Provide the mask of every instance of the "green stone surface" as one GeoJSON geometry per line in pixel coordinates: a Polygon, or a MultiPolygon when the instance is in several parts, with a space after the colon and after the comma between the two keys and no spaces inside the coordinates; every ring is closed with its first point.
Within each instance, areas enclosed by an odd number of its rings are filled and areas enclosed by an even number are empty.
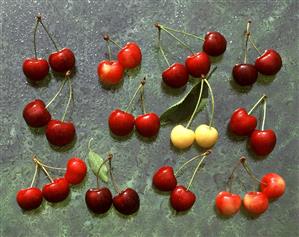
{"type": "MultiPolygon", "coordinates": [[[[1,30],[0,139],[1,154],[0,159],[0,226],[0,237],[31,236],[218,236],[298,236],[299,211],[298,168],[298,60],[299,38],[298,20],[299,1],[202,1],[198,0],[184,1],[136,1],[86,1],[72,0],[31,1],[1,0],[1,30]],[[173,125],[163,127],[155,140],[145,140],[134,134],[127,139],[117,140],[110,135],[106,120],[110,111],[118,107],[124,108],[144,74],[148,78],[145,92],[147,110],[161,114],[168,106],[179,100],[191,86],[192,82],[183,90],[175,92],[161,86],[161,72],[167,67],[157,49],[157,33],[153,24],[158,21],[173,27],[202,35],[208,31],[221,31],[229,42],[224,56],[214,61],[218,68],[210,81],[215,93],[216,105],[215,125],[220,133],[220,138],[204,167],[196,177],[191,189],[198,197],[194,207],[188,213],[176,214],[169,207],[168,195],[162,195],[154,191],[151,185],[153,171],[163,164],[172,165],[176,168],[200,151],[195,145],[188,150],[180,152],[172,148],[169,142],[169,135],[173,125]],[[129,186],[135,188],[140,193],[141,205],[138,213],[130,217],[121,216],[112,208],[105,216],[95,216],[87,210],[84,200],[85,190],[96,185],[94,174],[89,170],[87,179],[77,187],[72,187],[71,195],[66,201],[53,205],[46,202],[37,210],[23,213],[15,201],[16,192],[30,184],[34,169],[31,157],[35,152],[47,164],[63,167],[70,156],[86,158],[88,140],[95,137],[94,150],[104,156],[109,150],[115,155],[114,170],[118,182],[122,188],[129,186]],[[70,47],[76,54],[76,71],[73,82],[75,96],[70,115],[77,128],[77,140],[70,149],[58,150],[50,147],[42,131],[34,131],[25,124],[22,115],[23,106],[33,99],[40,98],[47,102],[57,90],[62,79],[51,74],[45,82],[37,86],[29,85],[22,72],[22,63],[25,58],[33,56],[32,36],[34,17],[38,12],[44,16],[44,22],[62,47],[70,47]],[[251,218],[242,211],[230,219],[219,217],[214,210],[214,196],[224,188],[226,179],[239,156],[245,155],[258,176],[275,171],[285,178],[288,189],[283,197],[271,203],[267,212],[257,218],[251,218]],[[257,160],[247,149],[246,140],[238,140],[227,133],[227,124],[233,110],[240,106],[250,107],[264,92],[269,96],[266,127],[274,129],[278,138],[274,151],[265,160],[257,160]],[[251,89],[241,89],[231,82],[231,70],[234,64],[243,61],[243,34],[248,18],[253,20],[252,30],[255,41],[260,49],[274,48],[282,55],[283,67],[275,78],[259,77],[258,81],[251,89]],[[122,85],[113,90],[106,90],[99,85],[96,70],[98,62],[106,57],[106,46],[100,35],[108,31],[112,38],[122,43],[135,40],[142,46],[143,58],[141,69],[128,72],[122,85]]],[[[183,61],[188,52],[163,33],[163,44],[170,61],[183,61]]],[[[232,190],[243,195],[248,191],[258,188],[241,170],[232,190]]],[[[46,57],[54,50],[44,31],[40,28],[37,39],[39,56],[46,57]]],[[[61,118],[67,99],[66,89],[50,109],[55,118],[61,118]]],[[[193,128],[202,123],[207,123],[210,109],[206,108],[193,122],[193,128]]],[[[178,178],[180,184],[187,184],[192,174],[195,163],[178,178]]],[[[193,49],[201,49],[201,41],[185,38],[193,49]]],[[[41,172],[38,179],[39,188],[47,181],[41,172]]],[[[250,48],[249,59],[253,63],[257,53],[250,48]]],[[[133,114],[141,113],[137,105],[133,114]]],[[[262,107],[255,114],[261,117],[262,107]]],[[[113,55],[118,51],[114,46],[113,55]]]]}

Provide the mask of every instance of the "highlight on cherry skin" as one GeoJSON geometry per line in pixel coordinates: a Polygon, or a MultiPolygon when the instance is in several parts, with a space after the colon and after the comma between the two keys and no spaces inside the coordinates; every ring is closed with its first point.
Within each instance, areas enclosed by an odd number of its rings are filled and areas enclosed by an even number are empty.
{"type": "Polygon", "coordinates": [[[160,127],[160,120],[159,116],[155,113],[151,112],[152,113],[146,113],[138,116],[135,120],[135,125],[136,129],[141,136],[146,137],[153,137],[157,135],[159,131],[160,127]]]}
{"type": "Polygon", "coordinates": [[[87,167],[85,161],[81,159],[76,157],[73,157],[68,160],[66,168],[66,172],[64,176],[65,179],[71,184],[75,185],[81,183],[84,179],[86,175],[87,171],[87,167]]]}
{"type": "Polygon", "coordinates": [[[260,192],[247,192],[244,197],[243,200],[243,205],[247,212],[252,215],[259,215],[263,213],[268,209],[269,203],[267,196],[264,193],[260,192]]]}
{"type": "Polygon", "coordinates": [[[100,82],[101,82],[105,85],[109,86],[116,85],[122,81],[124,74],[124,67],[118,62],[120,61],[110,60],[102,60],[98,65],[97,71],[99,78],[100,82]]]}
{"type": "Polygon", "coordinates": [[[138,44],[134,42],[128,42],[122,47],[118,53],[117,57],[120,64],[126,69],[131,69],[136,67],[140,65],[142,60],[142,53],[140,48],[138,44]]]}

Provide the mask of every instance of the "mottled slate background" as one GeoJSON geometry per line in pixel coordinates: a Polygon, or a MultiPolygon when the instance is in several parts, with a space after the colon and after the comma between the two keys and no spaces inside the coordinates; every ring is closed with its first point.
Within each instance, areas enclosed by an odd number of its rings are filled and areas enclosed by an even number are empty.
{"type": "MultiPolygon", "coordinates": [[[[299,1],[202,1],[198,0],[184,1],[134,1],[81,1],[77,0],[61,1],[16,1],[1,0],[1,50],[0,145],[1,149],[0,166],[1,181],[0,188],[0,235],[5,237],[20,236],[231,236],[298,236],[298,198],[298,125],[298,50],[299,46],[298,21],[299,1]],[[146,99],[147,108],[161,114],[164,109],[179,99],[190,86],[178,93],[162,88],[160,75],[165,65],[156,48],[156,29],[152,26],[156,21],[202,35],[209,30],[221,31],[228,39],[228,46],[224,56],[216,61],[218,68],[211,81],[216,97],[216,110],[215,123],[220,133],[220,138],[205,166],[197,176],[192,187],[198,198],[192,210],[185,214],[177,215],[171,211],[167,196],[154,192],[151,186],[151,177],[155,169],[166,163],[177,167],[199,151],[195,146],[184,152],[175,151],[169,144],[169,134],[172,126],[163,127],[155,141],[144,141],[134,134],[128,139],[121,141],[112,138],[107,127],[107,117],[110,111],[118,107],[124,107],[143,76],[147,74],[146,99]],[[115,154],[114,165],[117,178],[122,187],[131,186],[140,192],[141,210],[133,217],[123,218],[112,208],[106,216],[95,216],[87,210],[84,201],[85,190],[95,185],[95,179],[91,171],[83,184],[72,189],[70,198],[62,203],[54,205],[44,202],[39,210],[23,213],[14,201],[17,190],[29,185],[34,169],[31,159],[32,154],[36,153],[43,160],[53,165],[64,166],[70,156],[86,157],[88,139],[95,137],[94,149],[104,156],[109,150],[115,154]],[[62,47],[69,47],[76,53],[77,71],[73,80],[75,97],[71,117],[77,127],[77,141],[70,150],[52,150],[43,134],[30,130],[21,117],[24,104],[35,98],[50,99],[59,86],[60,79],[52,76],[44,83],[38,86],[32,86],[27,83],[21,69],[23,58],[33,55],[32,34],[35,15],[40,12],[44,17],[44,21],[62,47]],[[231,167],[240,155],[246,155],[255,171],[260,176],[267,172],[277,172],[283,176],[288,184],[285,196],[271,204],[268,211],[257,219],[252,219],[242,212],[229,219],[218,217],[214,210],[214,196],[222,189],[231,167]],[[246,140],[237,140],[227,133],[227,125],[231,112],[238,106],[251,106],[264,92],[269,96],[268,115],[265,128],[274,128],[278,137],[276,148],[267,159],[257,160],[246,150],[246,140]],[[242,35],[248,18],[253,19],[252,32],[259,49],[275,48],[281,53],[284,66],[275,78],[262,78],[250,89],[241,90],[231,82],[230,73],[233,65],[242,60],[242,35]],[[126,77],[123,84],[117,90],[106,90],[98,83],[96,68],[99,61],[105,57],[106,48],[101,36],[103,32],[109,32],[113,38],[122,43],[135,39],[141,46],[143,51],[142,69],[130,73],[130,78],[126,77]]],[[[162,36],[170,61],[183,61],[188,53],[169,38],[162,36]]],[[[241,170],[233,190],[243,195],[247,191],[257,189],[241,170]]],[[[47,57],[54,49],[44,32],[40,31],[37,38],[39,56],[47,57]]],[[[67,100],[67,92],[51,108],[54,117],[60,118],[67,100]]],[[[209,109],[207,107],[193,122],[194,129],[200,123],[207,122],[209,109]]],[[[191,166],[178,180],[186,185],[193,171],[191,166]]],[[[201,43],[193,39],[185,39],[195,49],[201,49],[201,43]]],[[[251,62],[257,56],[255,50],[249,50],[251,62]]],[[[40,187],[46,180],[41,173],[39,180],[40,187]]],[[[256,110],[256,116],[261,115],[261,110],[256,110]]],[[[134,115],[141,111],[137,106],[134,115]]]]}

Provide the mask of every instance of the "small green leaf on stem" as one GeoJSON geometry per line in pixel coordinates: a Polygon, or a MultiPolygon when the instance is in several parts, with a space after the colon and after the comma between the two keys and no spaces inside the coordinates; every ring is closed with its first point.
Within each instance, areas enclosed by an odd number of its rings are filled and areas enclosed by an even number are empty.
{"type": "Polygon", "coordinates": [[[101,169],[98,174],[98,171],[101,165],[104,161],[102,157],[98,154],[91,150],[90,150],[88,154],[88,162],[91,169],[95,175],[96,177],[99,173],[99,177],[102,181],[107,182],[108,182],[108,170],[106,165],[103,165],[101,169]]]}

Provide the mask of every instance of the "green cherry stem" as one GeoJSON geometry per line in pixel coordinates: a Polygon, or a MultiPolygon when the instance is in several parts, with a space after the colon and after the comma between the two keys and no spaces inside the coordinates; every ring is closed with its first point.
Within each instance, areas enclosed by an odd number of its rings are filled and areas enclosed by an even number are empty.
{"type": "Polygon", "coordinates": [[[261,57],[262,54],[261,51],[258,49],[256,45],[253,41],[251,36],[249,36],[249,41],[253,47],[261,57]]]}
{"type": "Polygon", "coordinates": [[[267,104],[267,100],[264,100],[263,109],[263,118],[261,128],[261,130],[264,130],[265,123],[266,117],[266,112],[267,104]]]}
{"type": "Polygon", "coordinates": [[[35,163],[35,170],[32,180],[30,187],[33,187],[36,177],[38,169],[38,165],[39,164],[35,163]]]}
{"type": "Polygon", "coordinates": [[[140,96],[141,103],[142,111],[143,114],[146,114],[145,104],[144,100],[145,102],[144,97],[144,87],[142,87],[142,90],[140,94],[141,98],[140,96]]]}
{"type": "Polygon", "coordinates": [[[250,30],[251,20],[248,20],[247,25],[246,31],[245,34],[245,43],[244,58],[244,64],[248,63],[247,62],[248,45],[248,41],[250,36],[250,30]]]}
{"type": "Polygon", "coordinates": [[[264,94],[253,106],[248,113],[250,115],[259,104],[264,100],[266,100],[267,96],[264,94]]]}
{"type": "Polygon", "coordinates": [[[38,17],[36,17],[36,23],[34,29],[33,41],[34,49],[34,53],[36,60],[37,58],[37,54],[36,39],[36,35],[38,26],[40,22],[38,17]]]}
{"type": "Polygon", "coordinates": [[[136,90],[127,107],[125,110],[127,112],[128,112],[133,102],[140,90],[144,87],[146,80],[145,76],[142,81],[141,80],[140,84],[136,90]]]}
{"type": "Polygon", "coordinates": [[[183,34],[191,37],[199,39],[203,41],[204,41],[204,38],[201,37],[196,35],[197,34],[190,33],[183,31],[171,28],[164,25],[159,25],[161,26],[165,29],[169,31],[170,31],[183,34]]]}
{"type": "Polygon", "coordinates": [[[110,161],[111,158],[112,160],[112,154],[108,154],[108,156],[101,164],[97,172],[96,178],[97,188],[100,188],[99,183],[99,174],[102,167],[109,161],[110,161]]]}
{"type": "Polygon", "coordinates": [[[226,190],[230,192],[231,192],[232,188],[233,178],[234,180],[234,175],[236,171],[239,167],[241,164],[239,160],[238,160],[231,173],[229,177],[228,178],[227,182],[226,183],[226,188],[227,186],[226,190]]]}
{"type": "Polygon", "coordinates": [[[67,79],[64,79],[63,83],[62,84],[57,92],[54,96],[48,103],[45,108],[48,108],[54,101],[61,92],[64,87],[66,83],[67,79]]]}
{"type": "Polygon", "coordinates": [[[211,128],[213,121],[214,117],[215,103],[213,92],[211,87],[207,79],[204,79],[204,81],[208,87],[210,96],[211,96],[211,107],[212,113],[211,111],[211,116],[209,124],[209,128],[211,128]]]}
{"type": "Polygon", "coordinates": [[[120,193],[120,190],[115,181],[112,171],[112,161],[113,155],[111,154],[109,154],[109,170],[112,183],[114,188],[117,193],[120,193]]]}
{"type": "Polygon", "coordinates": [[[58,51],[59,51],[58,47],[53,38],[49,32],[47,28],[43,23],[42,21],[42,17],[39,15],[38,14],[37,19],[40,23],[50,39],[54,46],[57,52],[58,51]]]}
{"type": "Polygon", "coordinates": [[[116,41],[112,40],[108,34],[105,34],[103,37],[106,42],[108,43],[109,41],[119,48],[121,49],[122,48],[116,41]]]}
{"type": "Polygon", "coordinates": [[[53,183],[53,179],[52,178],[41,162],[39,161],[36,155],[35,154],[32,158],[35,163],[40,166],[43,171],[51,182],[53,183]]]}
{"type": "Polygon", "coordinates": [[[253,172],[252,170],[247,163],[246,159],[243,155],[240,159],[240,162],[249,176],[255,181],[262,184],[267,185],[266,183],[260,181],[253,172]]]}
{"type": "Polygon", "coordinates": [[[89,142],[88,143],[88,150],[91,151],[92,151],[91,144],[91,143],[94,139],[95,138],[90,138],[89,142]]]}
{"type": "Polygon", "coordinates": [[[155,24],[155,26],[158,30],[158,43],[159,49],[165,61],[169,68],[170,64],[166,56],[162,46],[161,43],[161,27],[157,24],[155,24]]]}
{"type": "Polygon", "coordinates": [[[69,78],[70,72],[69,70],[66,74],[67,78],[68,77],[67,81],[68,79],[69,87],[69,96],[67,104],[63,115],[61,120],[62,122],[66,119],[65,118],[66,115],[70,104],[73,96],[73,92],[71,79],[69,78]]]}

